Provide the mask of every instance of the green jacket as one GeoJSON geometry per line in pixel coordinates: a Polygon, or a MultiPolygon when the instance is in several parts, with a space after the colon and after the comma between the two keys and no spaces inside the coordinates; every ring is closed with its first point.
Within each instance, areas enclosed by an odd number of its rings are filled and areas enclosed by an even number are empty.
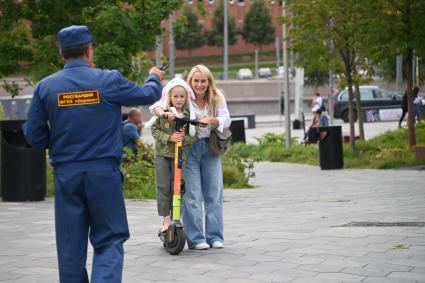
{"type": "MultiPolygon", "coordinates": [[[[174,133],[174,121],[168,121],[168,119],[158,118],[152,126],[151,129],[152,134],[155,140],[155,155],[171,158],[175,157],[174,153],[175,149],[174,143],[169,141],[170,136],[174,133]]],[[[183,143],[183,159],[186,159],[188,151],[190,145],[196,142],[196,136],[192,137],[187,134],[183,143]]],[[[189,117],[189,111],[186,109],[184,109],[183,113],[185,117],[189,117]]]]}

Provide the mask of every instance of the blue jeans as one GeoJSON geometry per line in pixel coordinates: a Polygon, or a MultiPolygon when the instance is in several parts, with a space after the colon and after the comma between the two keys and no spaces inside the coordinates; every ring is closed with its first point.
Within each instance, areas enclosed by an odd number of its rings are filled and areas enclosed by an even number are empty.
{"type": "Polygon", "coordinates": [[[183,221],[186,232],[189,249],[200,243],[206,243],[211,244],[216,241],[224,242],[223,231],[223,180],[221,160],[219,156],[211,156],[208,152],[208,140],[202,139],[191,145],[186,163],[185,173],[186,191],[183,197],[183,221]],[[204,212],[202,209],[202,201],[204,204],[204,212]]]}
{"type": "Polygon", "coordinates": [[[103,169],[86,172],[69,172],[65,170],[55,170],[55,206],[56,236],[60,283],[71,283],[78,282],[89,283],[86,267],[88,236],[94,249],[91,279],[92,283],[116,283],[121,282],[124,255],[123,244],[129,237],[129,233],[121,184],[121,174],[118,168],[103,169]]]}

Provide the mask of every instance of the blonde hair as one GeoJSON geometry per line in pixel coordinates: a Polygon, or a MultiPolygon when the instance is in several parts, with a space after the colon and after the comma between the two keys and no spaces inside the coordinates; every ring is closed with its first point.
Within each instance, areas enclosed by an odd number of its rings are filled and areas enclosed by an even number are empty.
{"type": "Polygon", "coordinates": [[[208,78],[208,87],[205,94],[204,99],[208,107],[208,111],[210,116],[213,116],[212,109],[217,106],[221,99],[219,95],[218,94],[222,92],[218,90],[216,86],[215,81],[211,72],[206,66],[202,65],[195,65],[191,70],[188,75],[187,79],[187,83],[192,87],[192,81],[193,77],[196,72],[199,72],[204,75],[208,78]]]}
{"type": "Polygon", "coordinates": [[[183,108],[185,108],[187,103],[188,98],[188,94],[186,90],[183,86],[179,85],[176,85],[170,89],[168,93],[167,101],[167,105],[168,107],[173,106],[174,106],[171,100],[172,94],[173,94],[173,90],[177,88],[178,87],[179,87],[184,90],[185,96],[185,100],[183,108]]]}

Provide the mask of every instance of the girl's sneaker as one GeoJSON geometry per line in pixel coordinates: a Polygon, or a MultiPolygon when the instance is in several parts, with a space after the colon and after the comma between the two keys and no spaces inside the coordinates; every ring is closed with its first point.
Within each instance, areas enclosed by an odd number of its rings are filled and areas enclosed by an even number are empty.
{"type": "Polygon", "coordinates": [[[171,223],[171,217],[169,216],[165,216],[163,221],[163,225],[161,231],[161,232],[165,232],[167,230],[171,223]]]}

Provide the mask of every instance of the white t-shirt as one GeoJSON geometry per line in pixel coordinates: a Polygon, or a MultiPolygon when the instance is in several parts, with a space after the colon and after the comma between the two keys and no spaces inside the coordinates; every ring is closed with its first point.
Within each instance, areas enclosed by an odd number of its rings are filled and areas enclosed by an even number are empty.
{"type": "Polygon", "coordinates": [[[323,104],[323,98],[320,96],[318,96],[317,98],[316,96],[315,103],[319,108],[319,110],[322,106],[323,104]]]}

